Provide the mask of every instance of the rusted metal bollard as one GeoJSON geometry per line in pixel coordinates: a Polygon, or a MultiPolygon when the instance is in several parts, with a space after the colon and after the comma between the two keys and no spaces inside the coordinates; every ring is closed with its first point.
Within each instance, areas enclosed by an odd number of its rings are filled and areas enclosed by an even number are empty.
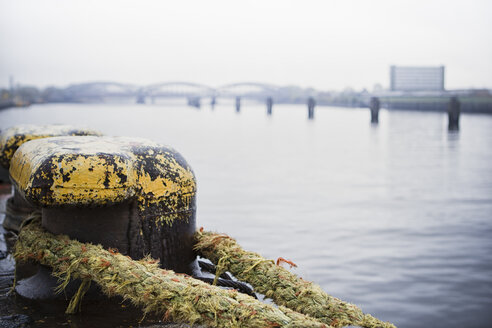
{"type": "Polygon", "coordinates": [[[453,131],[459,130],[459,126],[460,108],[460,102],[456,96],[453,97],[452,96],[448,105],[448,130],[453,131]]]}
{"type": "MultiPolygon", "coordinates": [[[[54,234],[65,234],[82,242],[90,242],[114,249],[134,259],[139,259],[149,254],[152,258],[160,259],[161,267],[183,273],[193,274],[196,264],[192,237],[195,230],[195,204],[196,184],[192,170],[180,154],[173,150],[144,139],[116,137],[56,137],[27,142],[19,148],[12,159],[10,172],[14,184],[27,200],[42,208],[42,226],[54,234]]],[[[18,283],[17,293],[30,298],[48,298],[54,296],[46,290],[51,289],[56,282],[48,283],[48,268],[43,268],[34,276],[18,283]]]]}
{"type": "Polygon", "coordinates": [[[371,97],[370,102],[371,119],[371,123],[378,123],[379,121],[379,116],[380,102],[379,98],[375,97],[371,97]]]}
{"type": "MultiPolygon", "coordinates": [[[[10,167],[10,162],[16,150],[25,142],[32,140],[57,136],[73,136],[102,135],[98,132],[93,130],[75,127],[68,125],[18,125],[5,130],[0,135],[0,164],[2,168],[8,171],[10,167]]],[[[14,193],[12,197],[8,199],[7,204],[6,216],[2,226],[9,230],[18,231],[21,223],[27,216],[36,209],[24,199],[14,187],[14,193]]]]}

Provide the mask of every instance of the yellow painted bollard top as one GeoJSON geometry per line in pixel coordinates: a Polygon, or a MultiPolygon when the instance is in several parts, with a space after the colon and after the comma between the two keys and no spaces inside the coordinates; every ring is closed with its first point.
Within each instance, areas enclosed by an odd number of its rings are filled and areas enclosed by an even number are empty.
{"type": "Polygon", "coordinates": [[[193,171],[181,155],[174,150],[145,139],[121,137],[103,137],[83,136],[81,137],[55,137],[29,141],[20,146],[11,159],[10,174],[16,187],[27,200],[42,207],[63,206],[95,206],[115,204],[130,199],[135,199],[143,216],[161,217],[166,221],[174,219],[173,215],[183,211],[194,210],[195,202],[196,184],[193,171]]]}
{"type": "Polygon", "coordinates": [[[11,158],[17,149],[24,143],[28,141],[43,138],[58,136],[101,136],[100,132],[91,129],[79,128],[69,125],[30,125],[27,124],[23,125],[19,125],[11,127],[3,131],[0,135],[0,164],[7,169],[9,168],[11,158]]]}

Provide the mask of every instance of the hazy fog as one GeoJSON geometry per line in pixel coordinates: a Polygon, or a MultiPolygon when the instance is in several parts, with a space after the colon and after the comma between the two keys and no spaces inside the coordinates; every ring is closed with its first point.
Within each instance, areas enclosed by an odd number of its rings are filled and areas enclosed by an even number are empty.
{"type": "Polygon", "coordinates": [[[0,0],[0,86],[7,86],[10,74],[18,82],[42,87],[51,84],[62,86],[72,82],[107,80],[140,84],[179,80],[216,85],[237,81],[260,81],[283,85],[294,84],[322,89],[341,89],[347,86],[371,89],[376,82],[388,87],[389,65],[446,65],[446,88],[492,87],[492,1],[397,1],[393,0],[361,1],[231,1],[126,1],[116,0],[94,1],[40,0],[26,1],[0,0]]]}

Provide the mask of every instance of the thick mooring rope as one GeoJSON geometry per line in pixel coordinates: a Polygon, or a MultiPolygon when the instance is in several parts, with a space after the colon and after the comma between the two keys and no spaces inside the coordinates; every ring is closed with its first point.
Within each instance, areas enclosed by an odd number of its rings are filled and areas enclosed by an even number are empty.
{"type": "Polygon", "coordinates": [[[293,310],[308,315],[334,327],[340,327],[354,325],[369,328],[396,328],[392,324],[378,320],[370,315],[364,313],[356,306],[329,295],[322,290],[319,286],[311,282],[306,281],[278,265],[271,260],[267,260],[256,253],[245,251],[230,237],[224,234],[219,234],[200,230],[195,234],[196,242],[195,248],[201,257],[207,258],[217,265],[217,274],[228,271],[235,275],[238,279],[248,282],[254,287],[256,291],[274,300],[276,304],[285,306],[293,310]]]}
{"type": "Polygon", "coordinates": [[[249,328],[296,327],[330,328],[325,324],[284,307],[277,308],[260,302],[251,297],[233,290],[225,290],[194,279],[188,276],[159,268],[157,261],[149,259],[135,261],[117,252],[94,245],[71,240],[66,235],[54,235],[45,231],[37,219],[23,226],[15,247],[14,257],[19,261],[33,260],[53,268],[53,274],[62,281],[59,290],[63,290],[71,279],[80,279],[84,281],[70,303],[68,311],[76,311],[80,306],[80,300],[92,281],[98,284],[106,295],[111,297],[117,295],[143,308],[144,313],[157,313],[163,315],[163,319],[176,322],[195,323],[211,327],[242,327],[249,328]]]}

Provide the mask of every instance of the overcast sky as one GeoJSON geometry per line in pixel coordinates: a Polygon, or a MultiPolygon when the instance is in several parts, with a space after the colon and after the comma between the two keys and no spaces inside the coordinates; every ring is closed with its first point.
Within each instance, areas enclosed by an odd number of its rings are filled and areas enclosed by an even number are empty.
{"type": "Polygon", "coordinates": [[[482,0],[453,1],[449,0],[358,0],[291,1],[285,0],[237,1],[231,0],[163,1],[140,0],[136,1],[111,0],[83,1],[55,0],[0,0],[0,86],[7,86],[10,74],[16,82],[43,87],[49,85],[63,86],[77,82],[100,80],[145,84],[169,81],[188,81],[216,86],[232,82],[256,81],[285,85],[293,84],[325,90],[349,87],[371,89],[376,82],[389,87],[389,65],[446,65],[446,88],[492,87],[492,1],[482,0]]]}

